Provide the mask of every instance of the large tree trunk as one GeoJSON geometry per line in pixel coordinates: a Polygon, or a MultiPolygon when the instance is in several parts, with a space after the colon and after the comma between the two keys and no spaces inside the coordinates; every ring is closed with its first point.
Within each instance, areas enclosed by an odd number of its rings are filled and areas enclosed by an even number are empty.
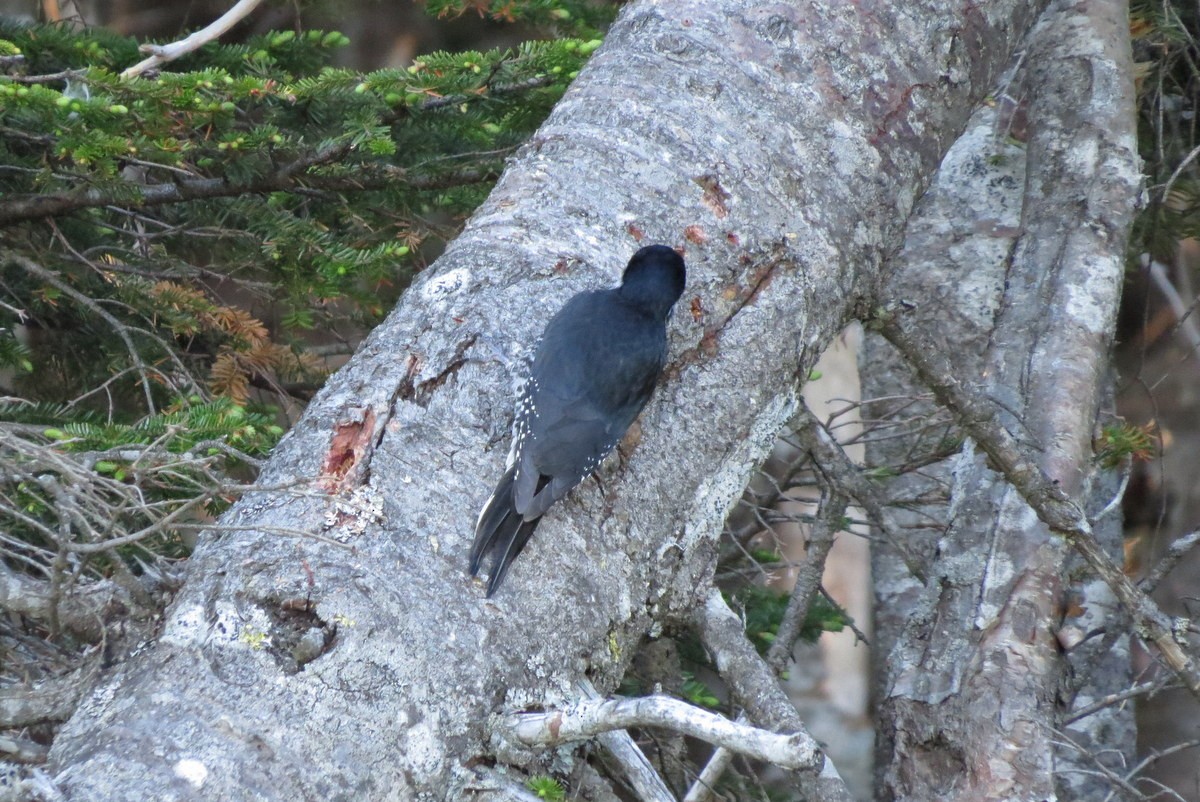
{"type": "MultiPolygon", "coordinates": [[[[1093,460],[1092,435],[1113,402],[1105,377],[1123,274],[1125,244],[1138,193],[1131,68],[1125,3],[1115,0],[1085,4],[1054,3],[1031,35],[1022,70],[996,107],[981,109],[917,210],[888,295],[916,299],[909,323],[925,342],[949,344],[956,378],[996,399],[1006,412],[1005,426],[1038,455],[1040,468],[1073,498],[1089,499],[1093,515],[1114,495],[1115,486],[1093,460]],[[1011,129],[1017,104],[1029,121],[1011,129]],[[1026,142],[1020,147],[1006,142],[1010,132],[1026,142]]],[[[890,488],[895,497],[947,498],[944,507],[927,503],[908,522],[942,524],[909,548],[923,556],[928,581],[916,583],[892,549],[876,550],[880,732],[877,773],[887,798],[914,800],[1025,800],[1102,798],[1103,772],[1129,760],[1132,711],[1113,707],[1063,731],[1076,694],[1087,703],[1129,685],[1127,626],[1104,586],[1072,568],[1068,542],[1049,531],[970,439],[956,457],[890,488]],[[1113,635],[1080,644],[1082,635],[1098,629],[1113,635]]],[[[922,393],[889,346],[872,338],[863,367],[867,396],[895,397],[922,393]]],[[[886,463],[923,449],[910,438],[881,443],[871,456],[886,463]]],[[[1120,554],[1119,517],[1109,515],[1101,529],[1116,560],[1120,554]]]]}
{"type": "Polygon", "coordinates": [[[521,152],[467,228],[319,396],[276,452],[260,480],[265,489],[244,498],[203,542],[156,642],[115,672],[61,732],[51,757],[70,799],[349,799],[464,798],[477,785],[480,756],[529,766],[536,757],[491,733],[493,711],[560,703],[586,674],[602,691],[614,688],[639,640],[665,623],[686,619],[707,594],[715,543],[726,512],[796,405],[798,384],[825,345],[881,283],[880,269],[930,175],[1038,11],[1038,2],[829,4],[696,0],[632,4],[539,133],[521,152]],[[609,284],[641,239],[687,245],[691,277],[672,330],[671,366],[641,422],[641,437],[548,517],[492,602],[463,573],[475,515],[500,472],[511,422],[510,380],[493,348],[532,341],[549,315],[574,291],[609,284]]]}

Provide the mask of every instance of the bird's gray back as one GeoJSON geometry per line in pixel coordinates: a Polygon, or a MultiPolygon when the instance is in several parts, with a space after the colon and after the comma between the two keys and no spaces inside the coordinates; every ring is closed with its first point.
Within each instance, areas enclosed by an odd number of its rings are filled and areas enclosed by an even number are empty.
{"type": "Polygon", "coordinates": [[[648,400],[666,357],[665,322],[627,305],[612,289],[576,295],[549,323],[534,358],[530,376],[530,403],[523,422],[527,431],[526,464],[563,485],[562,495],[591,471],[618,442],[648,400]]]}

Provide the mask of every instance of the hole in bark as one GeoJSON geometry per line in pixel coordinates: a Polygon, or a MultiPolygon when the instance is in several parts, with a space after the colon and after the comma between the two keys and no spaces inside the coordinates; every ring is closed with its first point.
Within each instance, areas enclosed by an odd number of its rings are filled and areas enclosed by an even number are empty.
{"type": "Polygon", "coordinates": [[[912,744],[909,751],[914,759],[910,763],[926,776],[913,787],[927,787],[949,792],[950,788],[948,784],[960,777],[966,770],[965,755],[960,745],[954,743],[943,733],[938,733],[933,738],[912,744]]]}
{"type": "Polygon", "coordinates": [[[323,461],[321,476],[322,485],[331,490],[335,490],[352,475],[354,468],[363,462],[364,457],[369,454],[374,434],[375,411],[370,408],[354,409],[346,420],[339,421],[323,461]]]}
{"type": "Polygon", "coordinates": [[[335,623],[326,622],[317,615],[315,602],[308,598],[291,598],[269,602],[266,610],[274,622],[269,650],[282,670],[291,675],[303,670],[306,665],[334,648],[337,627],[335,623]]]}

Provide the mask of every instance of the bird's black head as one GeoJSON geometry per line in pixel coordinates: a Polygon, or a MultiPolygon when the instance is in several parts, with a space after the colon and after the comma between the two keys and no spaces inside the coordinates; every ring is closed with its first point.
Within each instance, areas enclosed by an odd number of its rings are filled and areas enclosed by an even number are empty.
{"type": "Polygon", "coordinates": [[[633,255],[624,272],[619,292],[627,302],[650,310],[659,317],[665,319],[684,290],[686,274],[684,259],[673,249],[664,245],[652,245],[641,248],[633,255]]]}

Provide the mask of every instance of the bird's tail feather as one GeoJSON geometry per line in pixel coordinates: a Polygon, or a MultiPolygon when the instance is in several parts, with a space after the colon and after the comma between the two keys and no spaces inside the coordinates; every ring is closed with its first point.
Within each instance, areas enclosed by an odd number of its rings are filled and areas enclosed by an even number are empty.
{"type": "Polygon", "coordinates": [[[520,553],[534,532],[541,517],[526,521],[513,506],[513,486],[516,468],[514,464],[501,478],[495,490],[478,518],[475,535],[469,558],[469,569],[472,576],[477,574],[485,557],[494,554],[490,568],[486,596],[491,597],[501,584],[511,564],[520,553]]]}
{"type": "Polygon", "coordinates": [[[528,542],[541,519],[524,520],[514,512],[505,518],[505,526],[500,533],[503,539],[498,538],[497,546],[504,544],[504,550],[498,553],[492,564],[486,594],[489,599],[495,592],[505,577],[512,563],[528,542]]]}
{"type": "Polygon", "coordinates": [[[469,558],[469,571],[472,576],[477,574],[483,557],[493,550],[499,528],[507,516],[515,513],[513,506],[512,489],[515,478],[515,465],[504,473],[480,514],[477,520],[474,539],[469,558]]]}

